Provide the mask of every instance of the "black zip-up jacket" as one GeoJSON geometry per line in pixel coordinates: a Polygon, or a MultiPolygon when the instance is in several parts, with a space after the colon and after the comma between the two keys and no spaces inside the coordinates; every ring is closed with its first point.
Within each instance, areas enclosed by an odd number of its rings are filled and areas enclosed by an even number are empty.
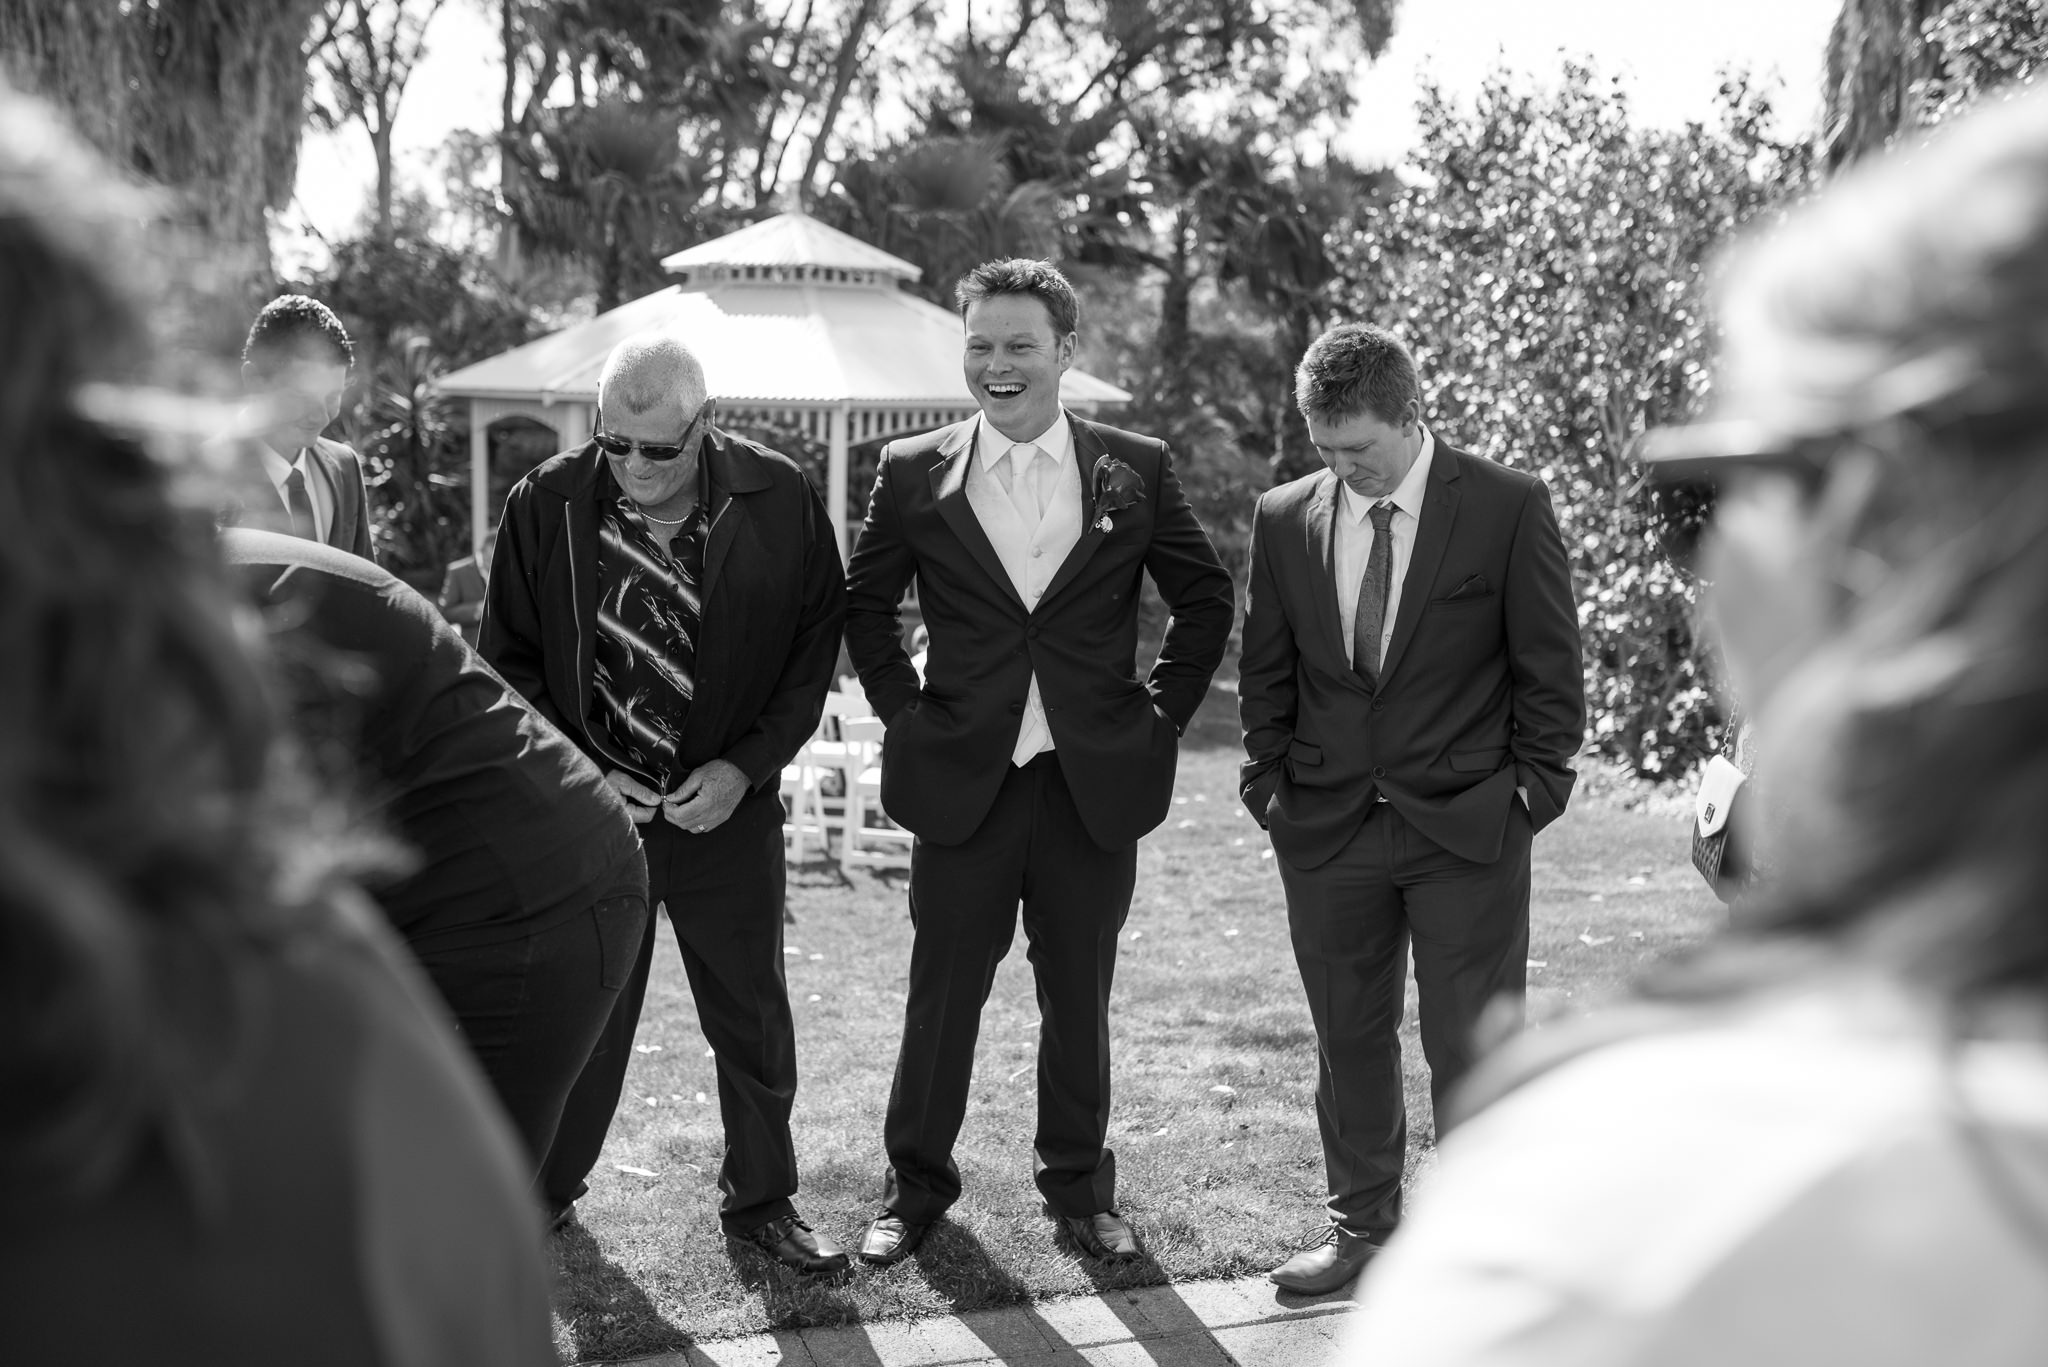
{"type": "MultiPolygon", "coordinates": [[[[702,616],[696,664],[696,692],[683,731],[681,760],[693,769],[720,757],[737,766],[756,792],[769,788],[818,725],[837,659],[845,608],[843,571],[826,509],[798,467],[786,457],[714,428],[705,439],[713,519],[706,534],[702,616]]],[[[599,554],[597,503],[605,458],[593,442],[543,462],[510,491],[501,522],[479,638],[480,654],[603,769],[622,769],[651,784],[652,778],[619,761],[591,721],[599,554]]]]}

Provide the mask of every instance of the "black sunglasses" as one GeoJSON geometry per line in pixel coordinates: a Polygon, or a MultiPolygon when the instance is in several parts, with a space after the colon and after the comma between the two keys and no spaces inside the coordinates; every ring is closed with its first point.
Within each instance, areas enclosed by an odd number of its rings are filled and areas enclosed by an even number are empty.
{"type": "Polygon", "coordinates": [[[1759,472],[1791,476],[1810,496],[1825,480],[1830,460],[1844,438],[1839,432],[1772,441],[1741,440],[1751,434],[1731,423],[1713,426],[1660,428],[1648,433],[1637,450],[1643,472],[1626,496],[1641,502],[1649,528],[1668,562],[1686,576],[1696,576],[1702,535],[1713,520],[1722,490],[1732,477],[1759,472]]]}
{"type": "Polygon", "coordinates": [[[700,425],[708,424],[713,412],[713,401],[707,398],[675,443],[645,443],[601,430],[594,431],[592,439],[608,456],[625,459],[636,450],[649,462],[664,463],[678,458],[694,445],[700,425]]]}

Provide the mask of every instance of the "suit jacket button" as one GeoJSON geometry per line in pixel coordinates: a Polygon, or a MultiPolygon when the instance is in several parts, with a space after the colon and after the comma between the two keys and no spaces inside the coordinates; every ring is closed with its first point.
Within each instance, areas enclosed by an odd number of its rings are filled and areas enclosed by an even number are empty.
{"type": "Polygon", "coordinates": [[[1024,709],[1024,703],[1020,702],[1014,702],[1008,707],[1012,715],[1020,715],[1024,709]]]}
{"type": "Polygon", "coordinates": [[[1385,777],[1386,771],[1383,766],[1375,766],[1371,772],[1376,779],[1385,777]]]}
{"type": "Polygon", "coordinates": [[[1383,710],[1385,703],[1384,698],[1379,697],[1375,697],[1372,703],[1372,710],[1383,710]]]}
{"type": "Polygon", "coordinates": [[[1028,639],[1035,639],[1039,637],[1040,633],[1040,628],[1033,626],[1028,628],[1026,634],[1028,639]]]}

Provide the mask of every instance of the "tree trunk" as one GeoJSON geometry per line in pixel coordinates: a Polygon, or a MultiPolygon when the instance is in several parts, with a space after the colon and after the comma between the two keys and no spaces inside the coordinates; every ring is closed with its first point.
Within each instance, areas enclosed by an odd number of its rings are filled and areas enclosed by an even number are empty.
{"type": "MultiPolygon", "coordinates": [[[[501,0],[501,37],[504,73],[501,101],[501,126],[499,138],[500,172],[500,203],[506,207],[501,222],[495,262],[498,278],[508,284],[515,283],[524,271],[518,218],[509,207],[518,203],[524,187],[524,167],[516,151],[523,120],[517,104],[520,42],[517,0],[501,0]]],[[[539,73],[550,70],[554,62],[552,50],[547,50],[537,71],[536,84],[543,79],[539,73]]]]}
{"type": "Polygon", "coordinates": [[[1187,210],[1177,210],[1172,230],[1166,281],[1162,295],[1161,316],[1157,354],[1172,375],[1180,373],[1178,359],[1187,355],[1191,330],[1191,298],[1194,282],[1190,265],[1192,227],[1187,210]]]}
{"type": "Polygon", "coordinates": [[[322,0],[182,0],[179,4],[51,6],[47,0],[0,0],[0,49],[9,55],[14,76],[59,106],[108,158],[178,192],[186,223],[217,248],[214,265],[250,299],[268,291],[273,281],[266,212],[289,201],[295,178],[308,72],[304,46],[322,0]]]}
{"type": "Polygon", "coordinates": [[[389,119],[385,117],[369,130],[376,167],[375,206],[375,237],[381,243],[389,246],[394,236],[394,192],[392,130],[389,119]]]}
{"type": "Polygon", "coordinates": [[[836,60],[834,83],[812,142],[798,187],[799,204],[807,206],[819,190],[813,183],[857,66],[860,45],[878,7],[878,0],[862,0],[850,23],[836,60]]]}

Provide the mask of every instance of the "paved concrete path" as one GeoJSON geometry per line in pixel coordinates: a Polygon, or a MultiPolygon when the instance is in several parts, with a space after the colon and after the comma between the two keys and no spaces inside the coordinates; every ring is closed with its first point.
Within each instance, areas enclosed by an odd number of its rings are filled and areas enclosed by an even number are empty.
{"type": "Polygon", "coordinates": [[[636,1367],[1084,1367],[1322,1367],[1351,1305],[1348,1291],[1314,1299],[1283,1293],[1260,1277],[1133,1289],[949,1317],[782,1332],[695,1345],[684,1352],[635,1360],[636,1367]]]}

